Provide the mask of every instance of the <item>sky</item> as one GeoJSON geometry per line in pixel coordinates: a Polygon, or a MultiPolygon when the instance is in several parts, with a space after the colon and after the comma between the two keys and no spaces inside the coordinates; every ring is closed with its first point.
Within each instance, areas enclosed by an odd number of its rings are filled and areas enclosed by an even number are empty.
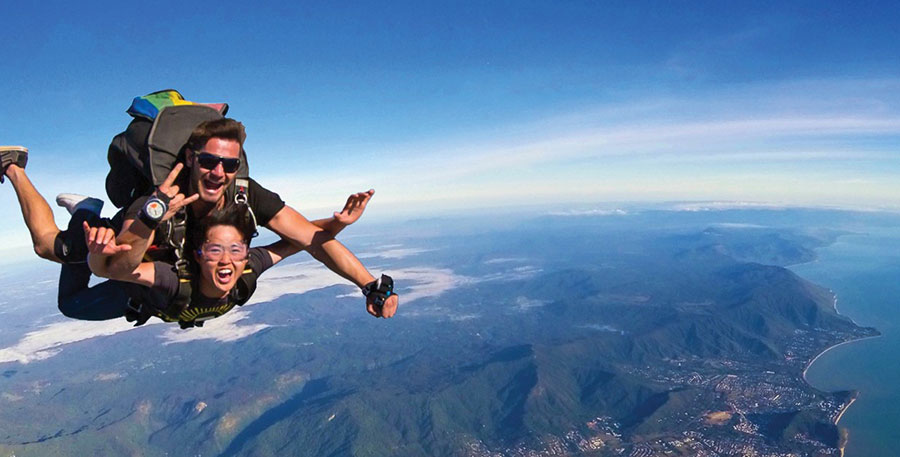
{"type": "MultiPolygon", "coordinates": [[[[394,220],[450,211],[540,204],[586,212],[611,202],[706,201],[887,210],[900,210],[900,76],[900,6],[893,2],[550,1],[354,2],[22,2],[4,8],[4,39],[0,48],[0,144],[22,144],[31,149],[27,171],[41,193],[51,200],[62,191],[103,197],[107,144],[130,121],[125,111],[133,97],[172,87],[194,102],[229,102],[229,115],[245,123],[251,175],[309,218],[328,216],[350,193],[375,187],[376,195],[365,219],[394,220]]],[[[0,205],[9,214],[0,221],[5,256],[33,256],[11,186],[0,184],[0,205]]],[[[57,222],[64,226],[68,216],[58,209],[57,222]]]]}

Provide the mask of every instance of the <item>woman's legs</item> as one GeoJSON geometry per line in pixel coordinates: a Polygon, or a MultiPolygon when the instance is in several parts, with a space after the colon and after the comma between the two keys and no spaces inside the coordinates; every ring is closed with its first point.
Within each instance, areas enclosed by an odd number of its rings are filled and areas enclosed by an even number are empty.
{"type": "MultiPolygon", "coordinates": [[[[128,305],[129,296],[123,282],[115,281],[106,281],[92,287],[88,287],[92,272],[86,263],[62,263],[59,280],[58,305],[61,312],[67,317],[83,320],[107,320],[124,316],[125,311],[128,305]]],[[[80,210],[75,212],[70,221],[67,230],[60,232],[60,239],[69,239],[73,242],[66,244],[71,248],[70,253],[76,255],[82,251],[86,251],[82,224],[86,220],[90,226],[97,226],[104,223],[99,216],[87,210],[80,210]]]]}
{"type": "Polygon", "coordinates": [[[123,317],[129,304],[128,283],[111,280],[104,281],[92,287],[87,287],[91,274],[90,270],[86,264],[63,264],[61,269],[58,302],[59,308],[63,315],[73,319],[99,321],[123,317]]]}

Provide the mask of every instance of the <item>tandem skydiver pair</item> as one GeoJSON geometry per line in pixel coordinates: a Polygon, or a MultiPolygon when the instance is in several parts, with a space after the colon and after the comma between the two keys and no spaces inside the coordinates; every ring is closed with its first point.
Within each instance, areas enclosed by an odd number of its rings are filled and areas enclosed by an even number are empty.
{"type": "Polygon", "coordinates": [[[374,191],[352,194],[341,212],[336,212],[332,218],[309,222],[277,196],[250,179],[243,145],[245,134],[241,123],[224,117],[228,105],[203,105],[187,103],[176,91],[164,91],[136,98],[128,112],[135,118],[124,133],[114,138],[109,157],[111,168],[106,187],[111,201],[124,209],[109,221],[98,217],[102,201],[63,194],[58,200],[73,216],[66,230],[57,229],[49,206],[26,176],[27,149],[19,147],[0,147],[1,170],[15,188],[37,255],[62,264],[59,293],[60,310],[69,317],[91,320],[105,320],[124,316],[140,325],[152,317],[179,322],[183,328],[196,326],[246,302],[255,289],[255,280],[261,273],[285,257],[304,249],[329,268],[359,286],[366,297],[367,312],[376,317],[393,317],[398,303],[391,278],[385,275],[376,280],[334,236],[359,218],[374,191]],[[260,224],[280,235],[282,240],[265,247],[249,249],[249,243],[260,224]],[[112,279],[88,288],[91,273],[112,279]]]}

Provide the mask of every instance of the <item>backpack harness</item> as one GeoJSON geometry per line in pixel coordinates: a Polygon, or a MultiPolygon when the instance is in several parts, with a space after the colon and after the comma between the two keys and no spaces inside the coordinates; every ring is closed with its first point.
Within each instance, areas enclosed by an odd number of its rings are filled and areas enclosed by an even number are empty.
{"type": "MultiPolygon", "coordinates": [[[[188,221],[187,208],[181,208],[172,218],[162,223],[157,227],[153,243],[148,249],[145,260],[152,261],[160,258],[175,259],[172,269],[178,277],[178,289],[176,294],[169,302],[165,310],[157,310],[157,316],[168,322],[178,321],[184,329],[191,326],[185,324],[196,320],[191,318],[191,313],[195,308],[188,306],[194,298],[192,283],[193,275],[185,248],[188,221]]],[[[248,203],[249,196],[248,181],[243,179],[236,179],[234,195],[229,197],[230,191],[225,193],[227,200],[239,205],[246,205],[247,212],[253,223],[253,228],[257,227],[255,215],[248,203]]],[[[243,301],[237,300],[235,304],[242,305],[255,289],[256,279],[257,274],[253,273],[252,285],[246,285],[244,292],[250,290],[243,301]]],[[[205,318],[198,321],[202,326],[202,320],[220,316],[234,307],[234,303],[217,314],[208,316],[208,312],[200,312],[205,318]]],[[[232,290],[232,294],[237,291],[241,282],[232,290]]],[[[249,269],[244,271],[244,275],[248,275],[249,269]]],[[[254,231],[253,237],[259,233],[254,231]]],[[[243,275],[239,281],[245,280],[243,275]]]]}

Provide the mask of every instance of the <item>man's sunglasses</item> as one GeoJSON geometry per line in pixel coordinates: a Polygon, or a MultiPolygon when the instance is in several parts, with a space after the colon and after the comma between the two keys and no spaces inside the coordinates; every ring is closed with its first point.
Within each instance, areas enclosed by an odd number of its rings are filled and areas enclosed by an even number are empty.
{"type": "Polygon", "coordinates": [[[196,156],[197,161],[201,168],[212,170],[220,163],[222,164],[224,172],[229,173],[235,173],[239,168],[242,161],[238,158],[228,158],[217,156],[207,152],[198,152],[196,156]]]}

